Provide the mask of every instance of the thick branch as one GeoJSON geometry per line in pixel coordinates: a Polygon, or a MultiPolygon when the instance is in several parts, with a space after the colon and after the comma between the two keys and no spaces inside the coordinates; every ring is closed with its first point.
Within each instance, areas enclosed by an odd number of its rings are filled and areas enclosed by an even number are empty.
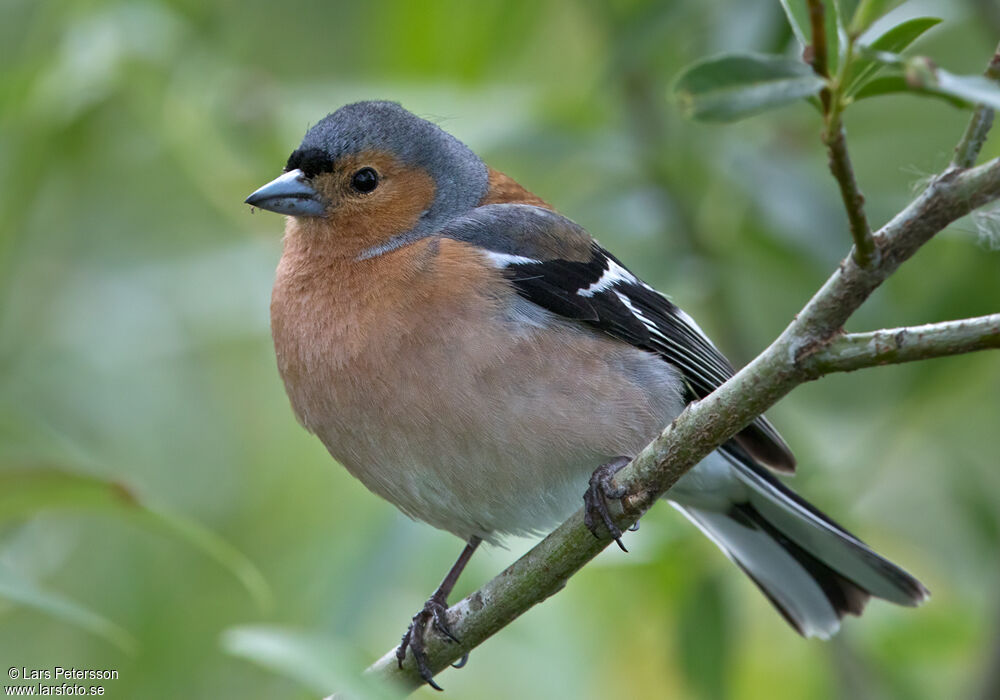
{"type": "MultiPolygon", "coordinates": [[[[964,134],[955,151],[952,163],[955,167],[967,168],[973,166],[984,144],[994,119],[994,109],[982,104],[976,107],[964,134]]],[[[1000,82],[1000,44],[996,50],[984,73],[985,77],[1000,82]]]]}
{"type": "Polygon", "coordinates": [[[807,363],[818,376],[836,372],[843,372],[881,365],[901,363],[972,352],[987,349],[1000,349],[1000,313],[981,317],[910,327],[880,330],[873,332],[841,335],[810,357],[807,363]]]}
{"type": "MultiPolygon", "coordinates": [[[[1000,158],[970,170],[950,169],[935,179],[919,197],[880,230],[873,240],[881,253],[873,265],[863,269],[849,256],[773,344],[711,395],[691,405],[623,470],[617,479],[628,491],[618,523],[623,528],[632,524],[686,472],[796,386],[818,376],[810,361],[834,340],[847,319],[896,268],[949,223],[1000,196],[1000,158]]],[[[582,508],[505,571],[450,609],[449,617],[460,644],[446,642],[438,635],[428,635],[427,650],[432,670],[439,672],[534,605],[560,590],[572,575],[608,545],[610,539],[595,539],[583,524],[582,508]]],[[[410,691],[422,683],[409,657],[401,670],[397,668],[393,649],[369,668],[367,672],[410,691]]]]}

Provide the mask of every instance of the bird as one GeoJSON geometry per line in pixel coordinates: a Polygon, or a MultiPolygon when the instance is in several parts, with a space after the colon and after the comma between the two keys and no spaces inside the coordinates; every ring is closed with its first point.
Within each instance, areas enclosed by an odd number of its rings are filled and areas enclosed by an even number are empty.
{"type": "MultiPolygon", "coordinates": [[[[734,368],[689,314],[640,279],[585,230],[507,175],[488,166],[464,142],[392,101],[365,101],[344,105],[309,128],[278,177],[245,198],[250,206],[286,215],[283,249],[272,290],[271,325],[277,364],[296,417],[356,479],[407,515],[462,538],[466,547],[437,590],[411,621],[395,654],[401,666],[409,648],[421,677],[437,690],[423,644],[428,627],[455,641],[446,616],[448,594],[480,542],[499,543],[505,536],[543,534],[584,505],[588,529],[625,547],[607,505],[625,494],[613,476],[692,402],[705,397],[734,374],[734,368]]],[[[793,473],[796,458],[771,423],[762,415],[679,479],[664,496],[751,579],[788,623],[802,636],[826,638],[837,631],[845,614],[860,615],[871,596],[904,606],[919,605],[930,595],[924,586],[791,490],[774,472],[793,473]]]]}

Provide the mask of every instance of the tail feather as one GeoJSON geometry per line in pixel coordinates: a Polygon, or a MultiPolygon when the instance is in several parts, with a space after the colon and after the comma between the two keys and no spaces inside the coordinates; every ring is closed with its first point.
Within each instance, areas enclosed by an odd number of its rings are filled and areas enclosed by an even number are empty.
{"type": "Polygon", "coordinates": [[[824,564],[843,575],[874,596],[903,606],[917,606],[929,597],[927,589],[914,577],[898,566],[876,553],[858,538],[807,502],[777,479],[755,464],[753,469],[740,469],[739,474],[750,486],[750,502],[760,514],[763,521],[808,552],[819,558],[824,564]]]}
{"type": "Polygon", "coordinates": [[[823,575],[817,578],[815,569],[811,571],[795,556],[802,548],[790,549],[785,546],[789,541],[782,542],[773,538],[770,533],[756,526],[742,510],[752,508],[747,504],[743,504],[737,518],[730,512],[721,512],[692,507],[676,506],[708,536],[744,571],[788,622],[803,636],[827,638],[837,631],[844,611],[837,608],[835,597],[833,601],[826,591],[840,583],[832,577],[823,575]]]}
{"type": "MultiPolygon", "coordinates": [[[[820,588],[839,619],[848,614],[860,616],[871,596],[869,592],[821,561],[814,555],[791,540],[773,526],[750,504],[735,504],[730,511],[730,517],[741,519],[751,527],[761,530],[773,539],[798,565],[802,567],[820,588]]],[[[762,585],[755,580],[758,586],[762,585]]]]}
{"type": "Polygon", "coordinates": [[[678,498],[674,505],[719,546],[754,582],[791,625],[803,636],[829,637],[839,629],[841,619],[847,614],[860,615],[871,596],[908,606],[918,605],[928,597],[927,591],[918,581],[903,570],[877,554],[860,540],[813,507],[757,465],[735,460],[728,456],[734,478],[747,488],[730,490],[731,498],[725,503],[678,498]]]}

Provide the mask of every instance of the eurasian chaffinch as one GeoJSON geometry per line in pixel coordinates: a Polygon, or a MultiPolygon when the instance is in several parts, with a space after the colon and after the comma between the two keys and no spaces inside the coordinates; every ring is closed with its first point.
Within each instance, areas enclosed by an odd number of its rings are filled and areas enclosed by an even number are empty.
{"type": "MultiPolygon", "coordinates": [[[[585,498],[588,525],[596,535],[601,521],[621,546],[621,534],[608,514],[606,499],[622,497],[611,477],[691,402],[708,394],[733,374],[732,366],[688,315],[634,275],[581,228],[506,175],[490,168],[457,139],[392,102],[362,102],[344,106],[315,125],[288,159],[284,174],[246,198],[254,206],[289,215],[271,303],[272,330],[279,370],[297,417],[356,478],[408,515],[455,534],[468,543],[454,567],[410,625],[396,654],[402,663],[408,645],[425,680],[435,687],[422,646],[427,622],[451,637],[444,613],[448,594],[477,544],[507,535],[542,533],[569,516],[585,498]]],[[[860,614],[870,595],[903,605],[920,604],[929,594],[917,580],[879,555],[790,490],[767,469],[792,472],[795,458],[770,423],[762,416],[678,481],[666,497],[734,561],[801,635],[827,637],[836,631],[845,613],[860,614]]]]}

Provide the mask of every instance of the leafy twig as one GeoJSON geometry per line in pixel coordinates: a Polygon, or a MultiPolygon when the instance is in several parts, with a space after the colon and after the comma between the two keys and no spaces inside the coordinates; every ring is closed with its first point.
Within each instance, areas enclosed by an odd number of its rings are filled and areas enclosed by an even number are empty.
{"type": "MultiPolygon", "coordinates": [[[[964,134],[955,151],[952,163],[954,167],[967,168],[973,166],[983,146],[994,119],[994,110],[983,103],[976,107],[964,134]]],[[[988,78],[1000,82],[1000,43],[983,74],[988,78]]]]}
{"type": "Polygon", "coordinates": [[[820,97],[825,123],[823,141],[828,150],[830,169],[838,184],[847,215],[851,234],[854,241],[854,259],[862,268],[872,264],[876,252],[869,223],[864,210],[865,199],[858,186],[847,148],[845,131],[842,120],[842,89],[847,67],[851,61],[854,39],[850,38],[838,75],[835,80],[831,80],[828,67],[828,50],[826,42],[825,9],[821,0],[808,0],[812,37],[811,55],[808,57],[815,73],[828,81],[828,85],[821,90],[820,97]]]}

